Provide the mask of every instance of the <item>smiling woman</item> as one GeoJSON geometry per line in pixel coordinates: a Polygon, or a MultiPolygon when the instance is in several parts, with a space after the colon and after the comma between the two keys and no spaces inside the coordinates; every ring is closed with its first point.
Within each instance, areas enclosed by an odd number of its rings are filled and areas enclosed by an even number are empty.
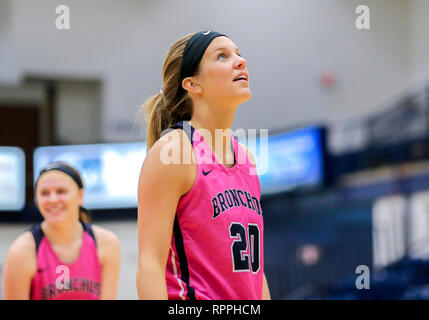
{"type": "Polygon", "coordinates": [[[111,231],[87,223],[82,214],[83,210],[84,185],[78,171],[65,163],[52,163],[45,167],[40,173],[35,186],[37,204],[44,219],[42,223],[33,227],[18,237],[12,245],[6,258],[3,276],[3,294],[6,299],[57,300],[64,300],[77,299],[81,300],[104,299],[116,299],[120,262],[120,252],[118,239],[111,231]]]}

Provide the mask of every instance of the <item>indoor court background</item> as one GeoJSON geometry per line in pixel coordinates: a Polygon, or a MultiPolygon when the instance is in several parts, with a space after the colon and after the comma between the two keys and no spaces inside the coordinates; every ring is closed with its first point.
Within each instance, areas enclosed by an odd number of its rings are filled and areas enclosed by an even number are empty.
{"type": "MultiPolygon", "coordinates": [[[[121,266],[118,299],[136,299],[137,237],[136,182],[144,155],[145,127],[135,123],[138,108],[146,98],[159,92],[162,84],[161,69],[168,48],[180,36],[201,30],[215,30],[229,35],[247,60],[252,98],[238,108],[232,129],[269,129],[268,174],[260,176],[264,219],[265,271],[273,299],[427,299],[429,290],[429,157],[429,0],[330,0],[206,1],[190,0],[58,1],[0,0],[0,146],[16,147],[21,149],[0,149],[0,275],[8,248],[19,233],[41,220],[33,199],[33,179],[42,161],[59,157],[73,161],[84,172],[88,201],[93,201],[92,222],[117,233],[121,246],[121,266]],[[358,265],[369,266],[371,289],[358,290],[355,284],[358,265]],[[69,9],[71,28],[60,30],[56,26],[56,8],[65,4],[69,9]],[[361,14],[355,11],[361,4],[369,7],[370,29],[358,29],[356,23],[361,14]],[[297,139],[311,139],[305,151],[297,139]]],[[[255,154],[258,164],[263,165],[264,155],[255,154]]]]}

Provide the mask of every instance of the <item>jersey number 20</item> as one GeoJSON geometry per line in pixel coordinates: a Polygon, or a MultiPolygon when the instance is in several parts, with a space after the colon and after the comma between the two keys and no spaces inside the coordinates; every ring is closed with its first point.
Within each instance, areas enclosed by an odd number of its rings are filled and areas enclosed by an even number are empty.
{"type": "Polygon", "coordinates": [[[258,272],[260,268],[260,232],[258,224],[248,224],[248,238],[246,234],[246,228],[240,223],[234,222],[229,226],[230,237],[235,239],[232,244],[231,248],[233,264],[233,268],[234,272],[250,271],[251,270],[253,274],[258,272]],[[250,247],[249,254],[243,252],[247,252],[250,243],[250,247]],[[249,261],[249,255],[250,257],[250,264],[249,261]]]}

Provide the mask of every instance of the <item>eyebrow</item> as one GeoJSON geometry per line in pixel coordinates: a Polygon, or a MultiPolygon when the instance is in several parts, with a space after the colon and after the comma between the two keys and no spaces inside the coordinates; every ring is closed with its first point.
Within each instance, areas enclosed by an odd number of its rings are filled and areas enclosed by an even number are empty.
{"type": "MultiPolygon", "coordinates": [[[[213,51],[216,52],[220,50],[224,50],[229,48],[224,47],[220,47],[218,48],[217,48],[213,51]]],[[[238,47],[235,47],[235,51],[239,51],[238,47]]]]}

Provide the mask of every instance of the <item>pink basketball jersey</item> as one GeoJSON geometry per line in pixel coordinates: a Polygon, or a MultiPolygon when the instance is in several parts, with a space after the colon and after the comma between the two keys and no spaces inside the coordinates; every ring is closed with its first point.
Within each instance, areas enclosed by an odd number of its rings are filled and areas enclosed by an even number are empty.
{"type": "Polygon", "coordinates": [[[30,229],[36,242],[37,254],[37,271],[31,283],[31,300],[92,300],[99,299],[101,286],[101,266],[98,257],[94,234],[89,224],[83,224],[84,228],[84,232],[83,241],[78,259],[73,264],[68,264],[61,261],[56,254],[47,238],[45,237],[39,223],[30,229]]]}
{"type": "Polygon", "coordinates": [[[213,299],[218,300],[261,299],[264,268],[263,243],[263,220],[260,202],[260,186],[258,177],[255,173],[255,168],[236,139],[231,135],[234,147],[235,163],[232,169],[220,164],[200,133],[186,122],[180,122],[171,128],[183,128],[193,142],[193,146],[197,162],[197,177],[192,189],[179,200],[173,230],[173,235],[166,270],[166,280],[169,299],[213,299]]]}

